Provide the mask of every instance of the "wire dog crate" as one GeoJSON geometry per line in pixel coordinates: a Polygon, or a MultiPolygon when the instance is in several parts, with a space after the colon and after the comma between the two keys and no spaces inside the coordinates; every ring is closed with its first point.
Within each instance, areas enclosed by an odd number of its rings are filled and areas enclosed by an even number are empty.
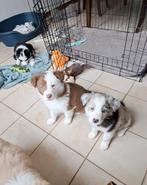
{"type": "Polygon", "coordinates": [[[74,59],[79,60],[101,70],[119,75],[120,76],[128,77],[137,76],[143,71],[147,71],[147,21],[146,16],[142,24],[139,28],[137,27],[141,12],[141,8],[145,0],[96,0],[34,0],[34,11],[41,13],[43,31],[42,35],[47,49],[49,51],[58,50],[74,59]],[[90,4],[92,1],[92,5],[89,9],[90,4]]]}

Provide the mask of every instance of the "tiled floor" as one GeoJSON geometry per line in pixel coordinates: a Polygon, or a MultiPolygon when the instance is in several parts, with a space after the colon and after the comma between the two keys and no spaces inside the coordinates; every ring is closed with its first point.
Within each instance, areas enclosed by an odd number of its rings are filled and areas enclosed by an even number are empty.
{"type": "MultiPolygon", "coordinates": [[[[7,90],[0,90],[0,137],[20,146],[30,155],[33,161],[34,165],[42,175],[54,185],[105,185],[112,180],[119,185],[147,185],[147,114],[147,79],[145,78],[143,83],[140,83],[102,72],[95,69],[89,69],[77,78],[77,83],[91,90],[108,93],[115,97],[123,100],[130,109],[132,113],[134,121],[134,125],[129,130],[125,136],[114,140],[110,148],[106,151],[101,151],[99,148],[102,136],[100,134],[95,140],[89,140],[87,136],[90,128],[87,120],[84,114],[76,115],[72,124],[68,126],[63,125],[63,117],[60,118],[55,125],[51,127],[47,126],[46,121],[49,116],[49,112],[48,111],[38,96],[35,89],[29,83],[19,85],[7,90]]],[[[1,65],[9,64],[14,62],[12,58],[12,48],[9,49],[0,44],[0,61],[1,65]]],[[[39,41],[33,43],[39,46],[39,41]]]]}

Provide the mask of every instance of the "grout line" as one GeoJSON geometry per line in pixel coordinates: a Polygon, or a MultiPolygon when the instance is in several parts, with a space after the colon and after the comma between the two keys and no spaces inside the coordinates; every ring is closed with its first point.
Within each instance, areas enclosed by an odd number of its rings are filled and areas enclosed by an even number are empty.
{"type": "MultiPolygon", "coordinates": [[[[80,77],[78,77],[77,80],[80,79],[90,83],[94,83],[93,82],[80,77]]],[[[75,82],[76,84],[76,81],[75,82]]]]}
{"type": "Polygon", "coordinates": [[[123,102],[127,96],[128,96],[130,91],[134,85],[135,83],[135,81],[134,81],[128,90],[123,99],[123,102]]]}
{"type": "Polygon", "coordinates": [[[49,133],[40,127],[30,120],[23,115],[22,114],[22,118],[23,118],[29,122],[33,125],[35,126],[47,134],[49,134],[49,133]]]}
{"type": "Polygon", "coordinates": [[[115,91],[124,95],[127,93],[114,89],[109,87],[101,84],[95,83],[95,85],[104,87],[105,88],[115,91]]]}
{"type": "Polygon", "coordinates": [[[32,124],[40,129],[47,134],[49,134],[57,127],[60,122],[61,121],[63,120],[57,121],[54,126],[51,130],[52,131],[47,132],[49,131],[47,131],[35,124],[36,123],[32,121],[28,118],[23,115],[21,116],[32,124]]]}
{"type": "MultiPolygon", "coordinates": [[[[2,134],[0,134],[0,137],[3,133],[4,135],[4,132],[6,132],[9,128],[15,124],[15,122],[21,118],[23,118],[29,122],[30,123],[37,127],[47,134],[49,134],[49,133],[37,125],[26,117],[24,115],[28,110],[39,101],[38,99],[37,102],[33,103],[33,105],[28,109],[27,110],[27,111],[26,111],[22,114],[21,114],[17,112],[6,104],[2,102],[1,103],[8,108],[19,115],[18,119],[17,119],[6,129],[5,130],[5,131],[2,132],[2,134]]],[[[58,124],[51,130],[52,131],[58,124]]]]}
{"type": "Polygon", "coordinates": [[[91,163],[96,167],[101,170],[115,179],[124,185],[128,185],[126,184],[111,174],[104,169],[99,166],[90,160],[88,158],[87,161],[91,163]]]}
{"type": "Polygon", "coordinates": [[[93,83],[86,89],[90,90],[90,89],[93,85],[93,83]]]}
{"type": "Polygon", "coordinates": [[[26,109],[25,112],[21,113],[17,112],[16,110],[9,106],[10,105],[5,104],[5,102],[1,101],[0,102],[1,103],[6,106],[6,107],[10,109],[21,116],[23,116],[23,114],[25,114],[31,107],[37,103],[40,99],[39,99],[37,100],[33,103],[33,104],[29,106],[30,107],[26,109]]]}
{"type": "Polygon", "coordinates": [[[23,116],[26,112],[27,112],[36,104],[41,100],[39,99],[36,101],[28,107],[25,111],[25,112],[22,113],[23,116]]]}
{"type": "MultiPolygon", "coordinates": [[[[15,90],[10,93],[5,97],[0,100],[0,102],[2,102],[6,99],[11,95],[17,91],[17,90],[21,88],[25,85],[28,85],[28,82],[23,82],[19,84],[18,85],[20,86],[16,87],[17,88],[15,90]]],[[[17,86],[17,83],[16,85],[14,86],[17,86]]],[[[8,89],[3,89],[6,90],[8,89]]],[[[10,88],[9,87],[9,89],[10,89],[10,88]]]]}
{"type": "Polygon", "coordinates": [[[71,179],[68,185],[72,185],[71,184],[80,170],[82,167],[84,163],[87,159],[88,156],[91,152],[95,146],[97,142],[101,136],[103,134],[100,133],[96,141],[88,153],[84,159],[84,160],[81,165],[80,165],[78,169],[74,175],[71,179]]]}
{"type": "Polygon", "coordinates": [[[20,119],[21,119],[22,116],[19,116],[14,122],[13,121],[11,125],[8,125],[10,126],[6,128],[0,135],[1,136],[11,127],[20,119]]]}
{"type": "MultiPolygon", "coordinates": [[[[92,84],[96,82],[95,81],[99,78],[100,78],[100,77],[103,73],[103,71],[99,71],[102,73],[93,81],[88,80],[81,77],[80,76],[79,74],[79,78],[78,76],[77,80],[78,78],[84,80],[88,82],[91,82],[92,84]]],[[[93,69],[95,69],[94,67],[93,69]]]]}
{"type": "Polygon", "coordinates": [[[94,83],[103,75],[103,71],[101,71],[101,73],[96,79],[93,83],[94,83]]]}
{"type": "MultiPolygon", "coordinates": [[[[21,87],[22,87],[23,84],[21,84],[21,85],[17,87],[14,91],[10,92],[7,96],[1,99],[0,102],[4,101],[7,97],[11,95],[15,92],[21,87]]],[[[6,90],[6,89],[5,88],[5,90],[6,90]]]]}
{"type": "Polygon", "coordinates": [[[71,150],[75,153],[79,155],[83,158],[84,158],[86,157],[74,149],[64,143],[56,137],[50,133],[49,132],[49,136],[53,137],[54,139],[61,143],[65,146],[71,150]]]}
{"type": "Polygon", "coordinates": [[[147,100],[145,100],[141,98],[128,94],[126,95],[129,96],[135,99],[142,101],[146,103],[147,101],[147,100]]]}
{"type": "Polygon", "coordinates": [[[14,112],[21,116],[23,115],[21,114],[9,106],[3,102],[0,102],[2,104],[14,112]]]}
{"type": "Polygon", "coordinates": [[[145,140],[147,140],[147,138],[145,138],[145,137],[138,134],[130,130],[127,131],[130,132],[130,133],[139,137],[145,140]]]}
{"type": "Polygon", "coordinates": [[[141,183],[141,185],[143,185],[146,177],[147,175],[147,169],[145,173],[145,174],[141,183]]]}
{"type": "Polygon", "coordinates": [[[29,155],[30,156],[34,155],[33,154],[39,147],[44,141],[48,136],[50,134],[47,134],[43,139],[37,146],[29,155]]]}
{"type": "Polygon", "coordinates": [[[71,184],[75,178],[77,174],[83,165],[86,160],[86,159],[85,157],[83,161],[76,172],[73,176],[68,184],[68,185],[72,185],[71,184]]]}
{"type": "Polygon", "coordinates": [[[133,82],[133,83],[127,92],[128,93],[125,93],[121,91],[114,89],[111,88],[107,86],[97,83],[94,82],[99,78],[101,78],[99,77],[103,74],[99,74],[101,75],[93,82],[87,80],[79,77],[79,79],[81,79],[91,83],[91,85],[86,89],[90,90],[90,88],[94,85],[100,86],[111,90],[115,91],[124,95],[123,99],[121,100],[123,100],[127,97],[125,96],[129,96],[142,101],[147,102],[147,100],[145,100],[136,96],[130,95],[129,93],[132,88],[134,85],[136,81],[133,82]]]}
{"type": "Polygon", "coordinates": [[[123,92],[115,89],[113,89],[107,86],[100,84],[94,82],[93,85],[101,86],[108,89],[115,91],[124,95],[127,94],[123,92]]]}
{"type": "Polygon", "coordinates": [[[13,56],[14,55],[10,56],[6,59],[3,59],[5,60],[1,62],[0,65],[4,63],[8,60],[13,57],[13,56]]]}

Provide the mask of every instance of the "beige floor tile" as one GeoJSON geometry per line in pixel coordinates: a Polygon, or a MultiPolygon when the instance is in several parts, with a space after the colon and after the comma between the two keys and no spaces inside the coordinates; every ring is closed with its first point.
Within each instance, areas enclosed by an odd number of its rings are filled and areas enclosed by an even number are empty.
{"type": "Polygon", "coordinates": [[[109,173],[126,184],[129,185],[137,185],[141,184],[143,178],[146,170],[147,164],[147,141],[135,135],[128,132],[124,137],[115,138],[110,147],[107,151],[102,151],[98,148],[100,148],[101,139],[99,139],[93,150],[89,156],[89,160],[90,160],[109,173]]]}
{"type": "Polygon", "coordinates": [[[24,85],[18,89],[12,94],[5,99],[4,100],[3,102],[19,113],[22,114],[34,103],[39,99],[39,97],[37,93],[36,88],[35,90],[32,86],[32,88],[27,84],[24,85]]]}
{"type": "Polygon", "coordinates": [[[122,100],[124,98],[125,94],[123,93],[121,93],[117,91],[111,89],[107,87],[102,86],[97,84],[93,84],[90,88],[91,91],[99,92],[108,94],[118,99],[122,100]]]}
{"type": "Polygon", "coordinates": [[[131,89],[129,93],[129,95],[142,99],[142,100],[147,101],[147,81],[142,82],[141,83],[139,82],[135,82],[135,83],[131,89]]]}
{"type": "Polygon", "coordinates": [[[8,58],[6,61],[5,60],[2,64],[1,62],[1,66],[10,65],[14,65],[15,63],[15,61],[13,57],[8,58]]]}
{"type": "Polygon", "coordinates": [[[18,84],[8,89],[0,89],[0,100],[1,100],[5,98],[15,91],[16,91],[16,89],[20,87],[22,84],[18,84]]]}
{"type": "Polygon", "coordinates": [[[147,185],[147,172],[144,180],[143,185],[147,185]]]}
{"type": "Polygon", "coordinates": [[[84,80],[80,78],[77,78],[76,83],[82,86],[86,89],[87,89],[93,84],[91,82],[84,80]]]}
{"type": "Polygon", "coordinates": [[[7,60],[13,55],[13,52],[11,52],[6,50],[4,51],[0,51],[0,57],[1,55],[0,60],[0,65],[7,60]]]}
{"type": "Polygon", "coordinates": [[[67,147],[50,136],[48,136],[39,147],[33,154],[31,157],[33,161],[35,167],[40,173],[45,178],[54,185],[68,185],[68,184],[73,176],[76,172],[80,166],[83,160],[83,158],[71,150],[67,147]]]}
{"type": "Polygon", "coordinates": [[[86,69],[83,73],[78,76],[79,77],[88,81],[93,82],[102,74],[102,71],[92,68],[88,69],[86,69]]]}
{"type": "Polygon", "coordinates": [[[21,147],[22,148],[29,154],[31,154],[33,151],[41,142],[46,136],[46,133],[23,118],[20,118],[20,119],[16,121],[16,123],[9,128],[1,137],[6,140],[21,147]]]}
{"type": "Polygon", "coordinates": [[[11,47],[7,47],[2,43],[0,43],[0,57],[1,55],[0,59],[0,63],[4,62],[6,60],[12,56],[13,54],[13,48],[11,47]]]}
{"type": "Polygon", "coordinates": [[[19,116],[19,115],[4,105],[0,103],[0,133],[1,135],[3,131],[4,132],[14,121],[16,121],[19,116]]]}
{"type": "Polygon", "coordinates": [[[106,173],[100,169],[98,168],[88,161],[85,161],[75,178],[71,184],[72,185],[106,185],[111,181],[115,182],[117,185],[121,185],[123,184],[119,182],[111,176],[106,173]]]}
{"type": "Polygon", "coordinates": [[[141,100],[128,96],[127,96],[124,101],[127,106],[130,110],[132,115],[133,120],[133,124],[131,128],[129,129],[132,131],[135,133],[136,133],[146,138],[147,138],[147,102],[145,102],[141,100]]]}
{"type": "Polygon", "coordinates": [[[134,82],[135,81],[131,80],[118,76],[108,73],[105,73],[105,72],[100,76],[101,77],[97,79],[95,83],[97,83],[101,85],[106,86],[115,90],[125,93],[127,93],[130,88],[134,82]]]}
{"type": "Polygon", "coordinates": [[[96,141],[96,139],[91,140],[88,138],[88,134],[90,130],[90,127],[87,119],[85,115],[84,114],[82,115],[75,115],[74,119],[73,120],[72,124],[68,125],[69,126],[65,125],[64,124],[62,120],[61,123],[59,123],[57,127],[53,130],[52,134],[57,138],[67,145],[75,150],[84,156],[86,156],[91,149],[94,144],[96,141]]]}
{"type": "Polygon", "coordinates": [[[50,113],[49,115],[49,111],[45,104],[40,100],[41,101],[39,101],[32,106],[24,115],[25,117],[41,128],[47,132],[49,132],[53,130],[53,129],[61,119],[58,120],[57,123],[56,123],[52,126],[47,125],[47,118],[48,120],[50,113]]]}

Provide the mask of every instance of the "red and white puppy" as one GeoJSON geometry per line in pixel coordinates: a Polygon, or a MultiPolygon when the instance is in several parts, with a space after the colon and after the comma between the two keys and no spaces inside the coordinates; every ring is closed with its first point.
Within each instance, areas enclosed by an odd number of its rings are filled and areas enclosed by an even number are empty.
{"type": "Polygon", "coordinates": [[[80,86],[76,84],[70,83],[65,83],[63,74],[58,71],[59,72],[53,72],[49,71],[44,74],[39,75],[32,78],[31,82],[33,86],[37,88],[42,99],[48,108],[50,112],[50,117],[47,121],[47,124],[50,125],[54,124],[57,119],[58,116],[63,113],[65,117],[64,123],[67,125],[71,123],[72,121],[73,116],[74,112],[84,112],[84,108],[82,103],[81,101],[81,97],[84,93],[88,93],[89,91],[80,86]]]}

